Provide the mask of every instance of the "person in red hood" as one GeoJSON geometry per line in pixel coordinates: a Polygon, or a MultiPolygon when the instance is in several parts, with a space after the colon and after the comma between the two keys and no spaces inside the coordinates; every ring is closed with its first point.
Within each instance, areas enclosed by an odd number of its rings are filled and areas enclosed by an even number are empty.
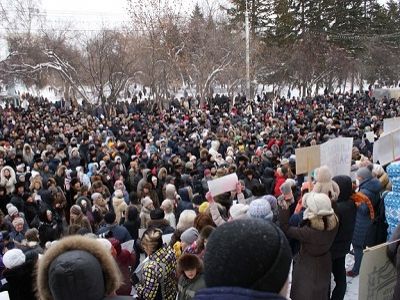
{"type": "Polygon", "coordinates": [[[116,292],[117,295],[130,295],[132,287],[130,280],[130,268],[134,268],[136,261],[136,257],[135,253],[130,253],[127,249],[122,249],[119,241],[114,238],[109,239],[116,252],[115,259],[123,277],[123,282],[124,282],[116,292]]]}
{"type": "Polygon", "coordinates": [[[286,181],[288,172],[287,168],[283,166],[283,167],[277,169],[277,170],[275,173],[275,182],[274,195],[275,197],[279,197],[281,194],[280,186],[286,181]]]}

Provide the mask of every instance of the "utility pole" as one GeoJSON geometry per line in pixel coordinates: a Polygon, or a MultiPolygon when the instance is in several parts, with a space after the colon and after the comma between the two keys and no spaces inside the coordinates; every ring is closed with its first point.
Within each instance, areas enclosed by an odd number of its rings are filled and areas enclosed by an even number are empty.
{"type": "Polygon", "coordinates": [[[245,22],[246,43],[246,97],[247,101],[251,101],[251,93],[250,72],[250,33],[248,4],[248,0],[246,0],[245,22]]]}

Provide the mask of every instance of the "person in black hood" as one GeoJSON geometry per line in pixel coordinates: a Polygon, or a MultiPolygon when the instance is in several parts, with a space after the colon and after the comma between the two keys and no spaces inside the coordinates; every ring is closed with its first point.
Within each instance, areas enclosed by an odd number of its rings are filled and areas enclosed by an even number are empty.
{"type": "Polygon", "coordinates": [[[275,181],[275,172],[272,168],[266,167],[268,168],[265,168],[262,175],[260,179],[265,189],[265,194],[267,195],[271,195],[274,193],[275,181]]]}
{"type": "Polygon", "coordinates": [[[123,221],[121,217],[121,222],[131,235],[132,239],[137,240],[138,238],[140,225],[141,219],[140,221],[138,209],[135,206],[131,205],[128,208],[126,215],[123,216],[123,221]]]}
{"type": "Polygon", "coordinates": [[[343,300],[347,286],[346,278],[345,259],[346,255],[350,250],[350,246],[355,225],[356,213],[357,209],[355,203],[350,199],[353,192],[352,181],[349,176],[337,176],[332,179],[339,185],[340,193],[338,199],[333,208],[339,220],[339,225],[338,232],[330,250],[332,258],[332,271],[336,285],[332,293],[331,300],[343,300]]]}
{"type": "Polygon", "coordinates": [[[91,300],[132,299],[132,297],[118,296],[113,296],[122,283],[122,277],[117,264],[105,247],[100,243],[94,239],[80,236],[73,236],[65,238],[52,246],[38,263],[37,282],[37,293],[38,299],[50,299],[59,300],[80,299],[91,300]]]}

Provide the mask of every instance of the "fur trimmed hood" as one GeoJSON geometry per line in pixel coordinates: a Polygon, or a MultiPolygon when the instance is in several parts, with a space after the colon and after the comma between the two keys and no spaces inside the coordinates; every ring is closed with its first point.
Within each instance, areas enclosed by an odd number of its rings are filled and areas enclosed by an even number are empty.
{"type": "Polygon", "coordinates": [[[56,298],[52,295],[52,290],[56,290],[61,294],[65,293],[68,294],[72,292],[77,299],[91,299],[89,292],[93,283],[85,283],[84,280],[99,280],[104,281],[104,297],[112,294],[120,287],[122,280],[121,274],[118,267],[113,258],[107,251],[102,244],[93,239],[80,236],[71,236],[63,239],[56,243],[49,249],[38,263],[37,276],[37,297],[41,300],[51,300],[56,298]],[[79,287],[70,285],[76,282],[73,280],[68,280],[74,271],[78,272],[82,268],[82,264],[86,264],[89,260],[72,257],[78,253],[83,254],[91,258],[91,265],[84,265],[83,268],[95,268],[98,262],[101,268],[103,274],[94,274],[83,280],[74,277],[83,277],[73,274],[74,278],[79,281],[79,287]],[[57,273],[50,282],[49,273],[53,272],[57,273]],[[62,272],[65,272],[65,281],[61,285],[62,277],[62,272]],[[80,292],[84,293],[86,290],[86,294],[80,294],[80,292]],[[71,256],[71,260],[67,259],[71,256]],[[84,289],[87,285],[87,290],[84,289]],[[93,267],[93,260],[95,266],[93,267]]]}

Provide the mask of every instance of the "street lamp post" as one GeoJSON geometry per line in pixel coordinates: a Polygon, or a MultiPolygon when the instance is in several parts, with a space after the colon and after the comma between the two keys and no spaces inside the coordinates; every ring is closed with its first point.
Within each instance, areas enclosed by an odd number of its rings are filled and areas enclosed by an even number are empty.
{"type": "Polygon", "coordinates": [[[246,0],[245,22],[246,45],[246,100],[250,102],[251,94],[250,73],[250,35],[249,20],[248,1],[249,0],[246,0]]]}

